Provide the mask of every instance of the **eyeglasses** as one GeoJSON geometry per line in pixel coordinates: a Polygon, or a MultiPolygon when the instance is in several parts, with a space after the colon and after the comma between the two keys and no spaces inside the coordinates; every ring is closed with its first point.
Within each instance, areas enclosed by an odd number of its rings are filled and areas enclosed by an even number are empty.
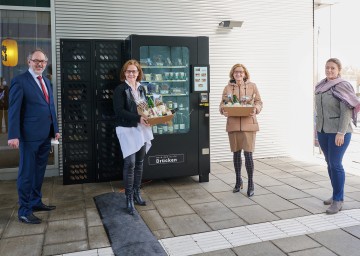
{"type": "Polygon", "coordinates": [[[36,64],[41,64],[39,63],[43,64],[47,63],[47,60],[41,60],[35,59],[31,59],[31,61],[32,61],[36,64]]]}
{"type": "Polygon", "coordinates": [[[138,70],[128,70],[124,71],[128,74],[132,74],[130,73],[134,74],[137,74],[138,72],[138,70]]]}
{"type": "Polygon", "coordinates": [[[234,74],[244,74],[246,72],[244,71],[234,71],[234,74]]]}

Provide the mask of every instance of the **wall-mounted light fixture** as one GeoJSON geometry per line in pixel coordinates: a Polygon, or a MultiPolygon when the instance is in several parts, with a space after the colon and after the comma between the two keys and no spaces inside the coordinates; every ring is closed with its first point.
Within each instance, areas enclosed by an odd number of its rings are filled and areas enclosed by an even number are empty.
{"type": "Polygon", "coordinates": [[[18,46],[16,41],[12,39],[6,39],[2,41],[1,48],[1,52],[2,64],[5,66],[13,67],[17,65],[18,63],[18,46]]]}
{"type": "Polygon", "coordinates": [[[330,7],[338,2],[339,1],[333,0],[314,0],[314,9],[316,10],[321,8],[330,6],[330,7]]]}
{"type": "Polygon", "coordinates": [[[226,20],[228,21],[222,21],[219,23],[219,27],[224,28],[233,29],[231,28],[237,27],[241,27],[244,21],[226,20]]]}

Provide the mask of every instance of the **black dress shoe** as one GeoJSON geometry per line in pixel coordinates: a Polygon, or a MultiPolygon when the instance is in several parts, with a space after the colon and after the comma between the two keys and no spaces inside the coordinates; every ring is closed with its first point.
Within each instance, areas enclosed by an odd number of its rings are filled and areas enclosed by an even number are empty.
{"type": "Polygon", "coordinates": [[[30,214],[26,216],[20,216],[18,217],[19,221],[27,224],[39,224],[41,223],[41,219],[32,214],[30,214]]]}
{"type": "Polygon", "coordinates": [[[50,206],[43,204],[42,204],[38,206],[34,206],[33,209],[34,212],[43,211],[50,211],[56,209],[56,206],[54,206],[48,205],[50,206]]]}

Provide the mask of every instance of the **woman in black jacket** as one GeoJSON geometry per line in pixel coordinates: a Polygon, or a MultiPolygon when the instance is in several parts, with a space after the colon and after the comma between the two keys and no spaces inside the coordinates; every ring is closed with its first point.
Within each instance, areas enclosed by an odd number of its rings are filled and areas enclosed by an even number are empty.
{"type": "Polygon", "coordinates": [[[147,117],[137,113],[137,105],[146,103],[146,92],[144,88],[140,83],[143,73],[140,64],[135,60],[129,60],[124,64],[120,73],[120,80],[124,82],[117,86],[114,92],[113,105],[116,117],[115,123],[117,136],[119,140],[124,160],[123,173],[123,178],[127,203],[127,209],[130,215],[134,215],[134,202],[140,205],[147,205],[140,195],[140,188],[143,170],[143,163],[145,155],[151,147],[151,141],[153,137],[151,126],[147,122],[147,117]]]}

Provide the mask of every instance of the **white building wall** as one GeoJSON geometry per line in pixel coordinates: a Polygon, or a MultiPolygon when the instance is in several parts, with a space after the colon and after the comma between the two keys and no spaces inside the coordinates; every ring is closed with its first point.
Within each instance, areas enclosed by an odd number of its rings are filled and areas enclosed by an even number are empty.
{"type": "MultiPolygon", "coordinates": [[[[258,85],[264,104],[264,109],[258,117],[261,129],[257,136],[254,158],[290,155],[304,155],[313,153],[312,142],[313,138],[312,121],[313,106],[312,102],[313,80],[313,33],[313,0],[225,0],[221,1],[207,0],[179,0],[175,1],[161,0],[152,1],[86,0],[54,0],[55,4],[56,26],[57,84],[60,85],[60,62],[59,43],[61,38],[102,39],[124,39],[131,34],[180,36],[208,36],[210,40],[211,91],[210,96],[211,161],[226,161],[232,159],[225,127],[226,118],[219,114],[218,109],[222,91],[228,80],[228,73],[234,63],[244,63],[249,70],[252,80],[258,85]],[[242,28],[227,29],[219,28],[218,23],[224,20],[244,20],[242,28]]],[[[60,99],[60,86],[58,86],[58,96],[60,99]]],[[[60,170],[62,165],[60,155],[60,170]]]]}

